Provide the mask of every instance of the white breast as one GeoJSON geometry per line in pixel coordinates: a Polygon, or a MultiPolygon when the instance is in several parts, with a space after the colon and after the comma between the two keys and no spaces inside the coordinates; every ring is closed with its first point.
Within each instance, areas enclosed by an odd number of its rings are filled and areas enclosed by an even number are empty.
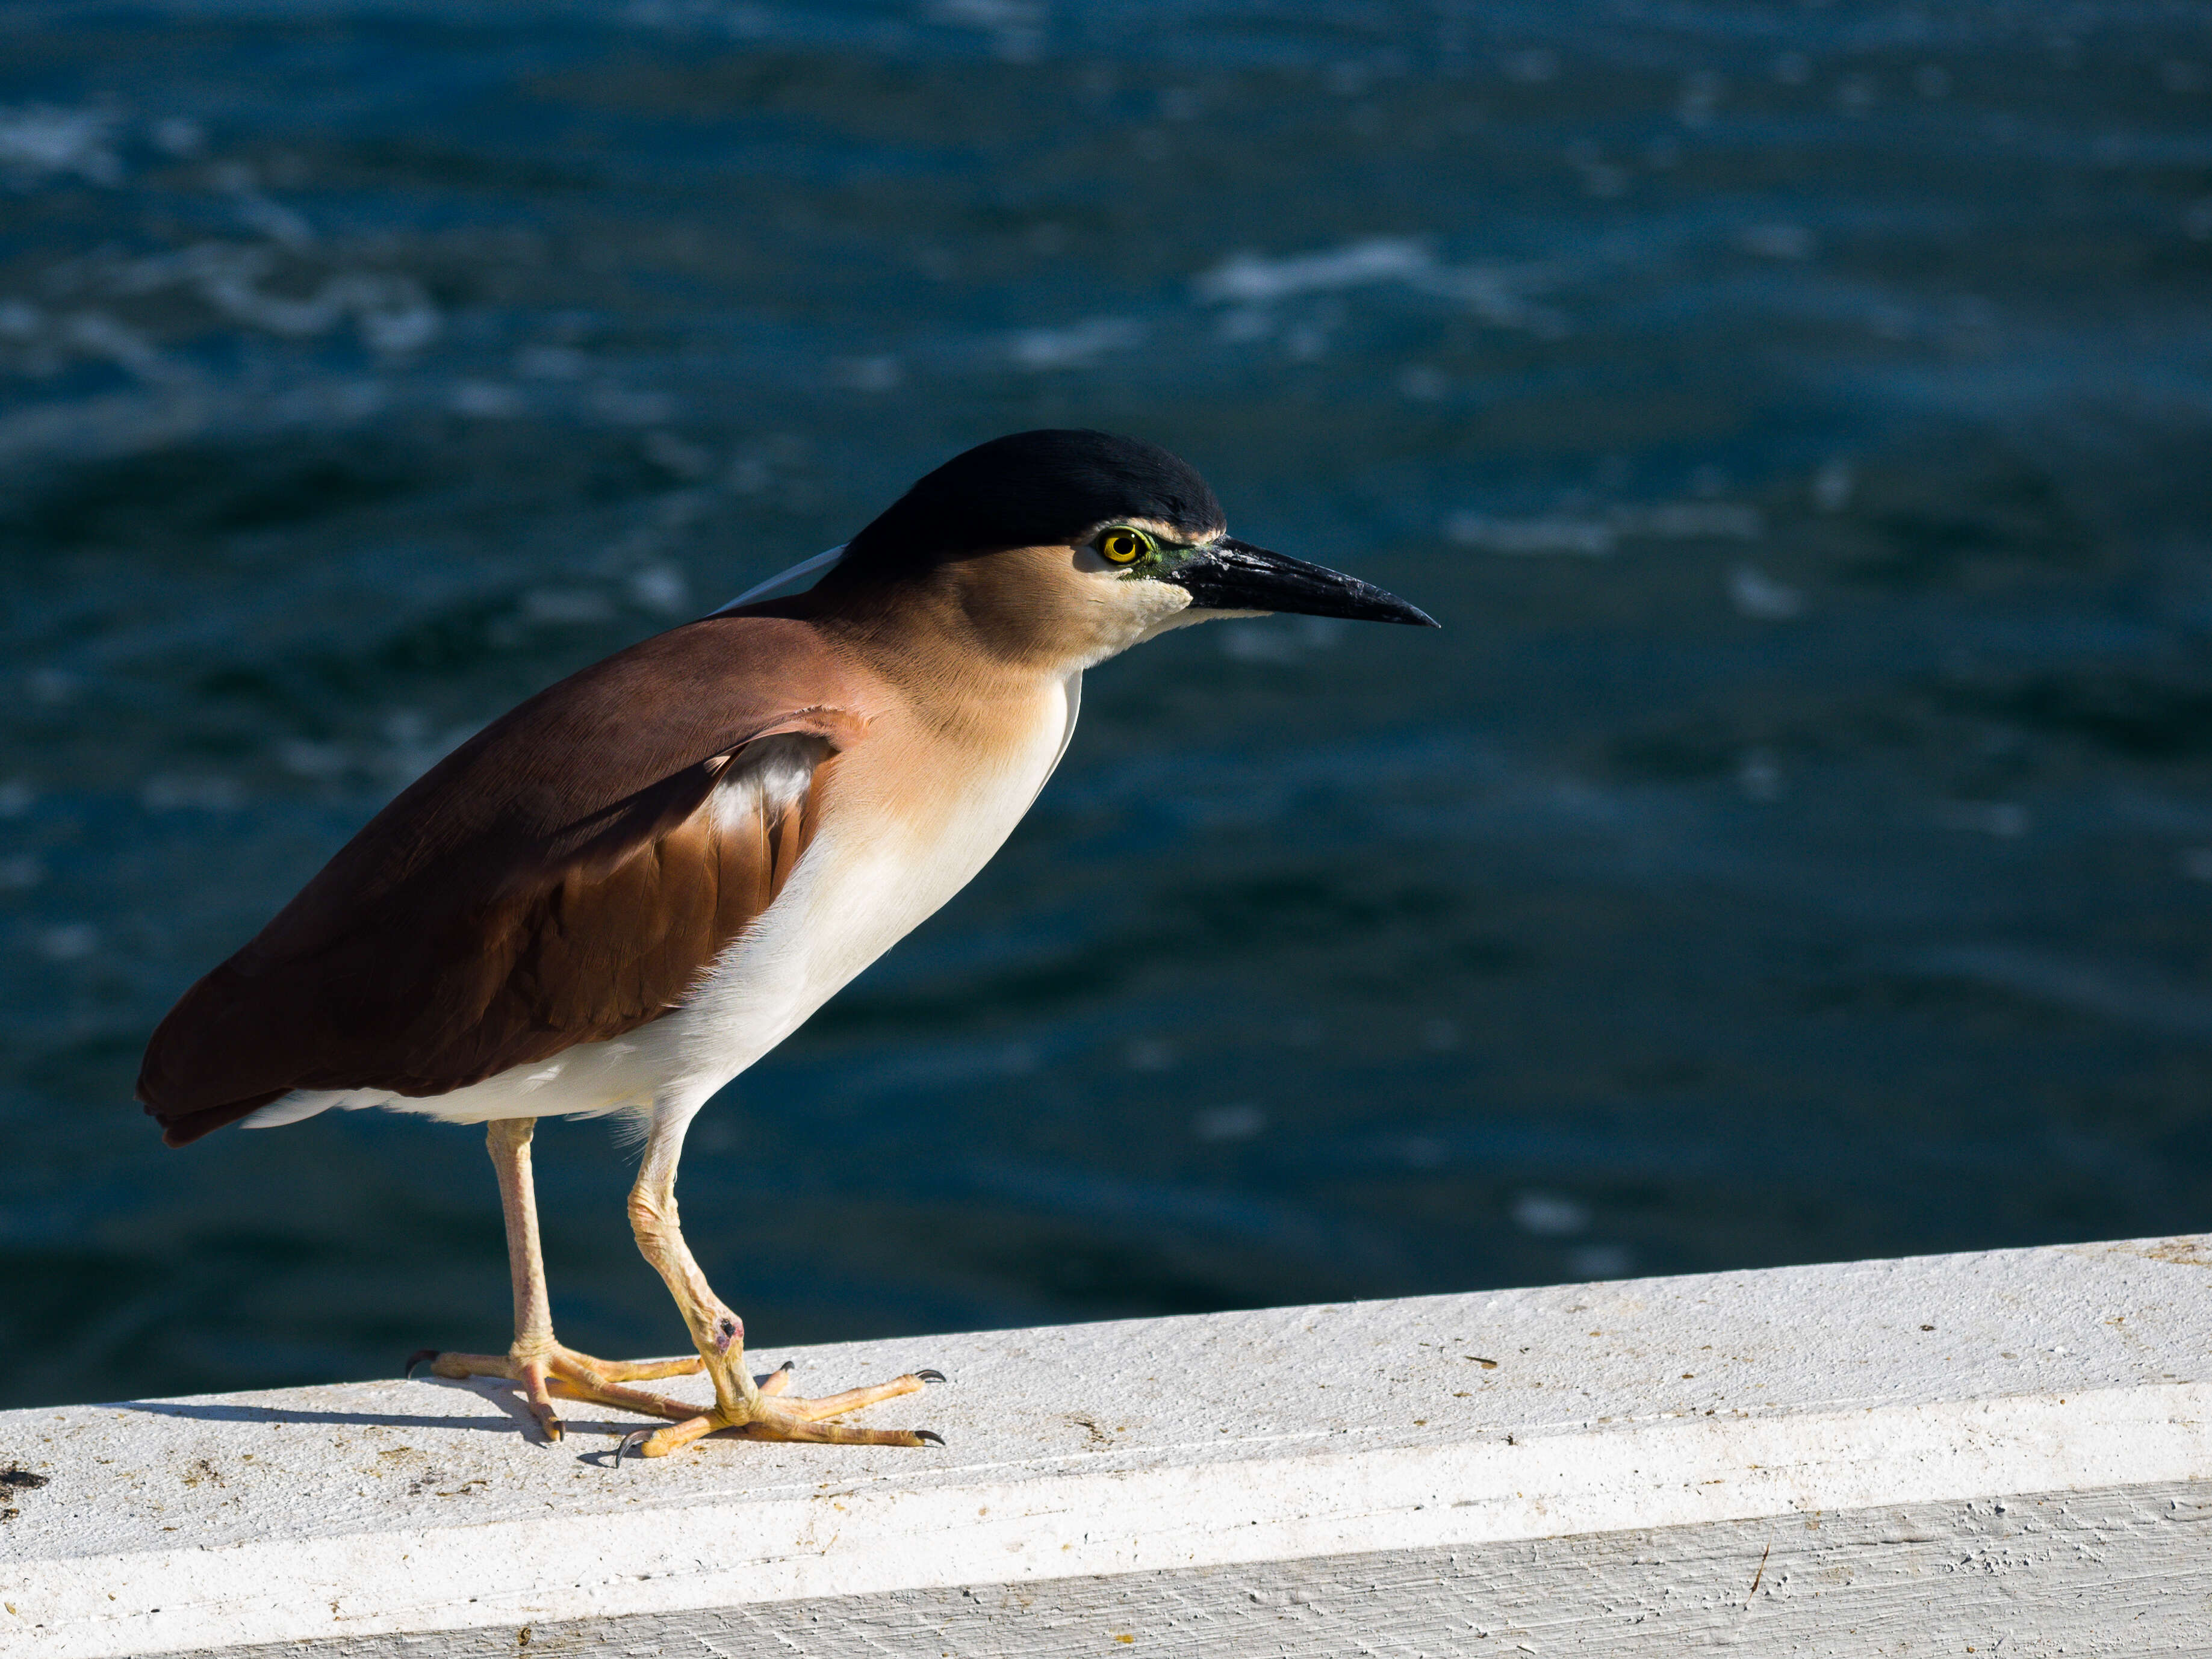
{"type": "Polygon", "coordinates": [[[725,952],[705,986],[683,1009],[634,1036],[678,1046],[663,1097],[709,1096],[784,1039],[849,981],[967,884],[1012,833],[1066,751],[1079,707],[1080,676],[1077,673],[1042,697],[1029,740],[1000,754],[989,766],[948,766],[933,774],[939,798],[902,811],[875,811],[865,781],[857,780],[848,805],[825,817],[778,901],[725,952]]]}
{"type": "MultiPolygon", "coordinates": [[[[842,777],[840,810],[828,812],[779,897],[721,956],[696,994],[677,1011],[616,1041],[584,1044],[441,1096],[405,1098],[384,1091],[297,1091],[244,1120],[246,1127],[276,1127],[329,1109],[380,1107],[462,1122],[631,1111],[685,1116],[784,1039],[849,981],[964,886],[1006,840],[1066,750],[1079,707],[1079,672],[1042,696],[1032,734],[984,766],[948,763],[927,773],[937,793],[900,811],[878,810],[864,764],[842,777]]],[[[783,780],[766,775],[732,780],[724,810],[739,810],[783,780]]]]}

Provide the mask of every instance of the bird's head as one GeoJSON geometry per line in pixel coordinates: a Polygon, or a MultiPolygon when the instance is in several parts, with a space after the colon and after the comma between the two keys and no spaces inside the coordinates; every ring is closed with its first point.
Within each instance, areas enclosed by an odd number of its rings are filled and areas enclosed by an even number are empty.
{"type": "Polygon", "coordinates": [[[1437,626],[1425,612],[1369,582],[1232,538],[1215,493],[1189,465],[1150,442],[1094,431],[1047,429],[1007,435],[966,451],[927,475],[846,546],[817,588],[821,608],[860,604],[872,593],[950,614],[999,650],[1054,666],[1084,667],[1170,628],[1216,617],[1286,613],[1437,626]]]}

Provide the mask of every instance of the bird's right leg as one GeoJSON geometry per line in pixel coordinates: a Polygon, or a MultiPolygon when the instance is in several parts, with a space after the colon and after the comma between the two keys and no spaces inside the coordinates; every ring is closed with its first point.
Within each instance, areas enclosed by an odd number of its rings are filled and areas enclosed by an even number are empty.
{"type": "Polygon", "coordinates": [[[720,1429],[748,1438],[817,1443],[917,1446],[943,1441],[932,1431],[871,1429],[830,1420],[871,1404],[922,1390],[927,1383],[945,1380],[936,1370],[916,1370],[888,1382],[811,1400],[787,1394],[787,1368],[757,1381],[744,1364],[744,1326],[736,1315],[716,1296],[681,1235],[674,1190],[677,1166],[690,1112],[678,1109],[656,1114],[629,1201],[630,1218],[640,1250],[662,1277],[685,1321],[717,1395],[714,1407],[702,1412],[667,1402],[663,1413],[679,1419],[656,1431],[631,1436],[644,1457],[662,1456],[720,1429]]]}
{"type": "MultiPolygon", "coordinates": [[[[428,1358],[434,1374],[453,1379],[487,1375],[522,1383],[528,1407],[549,1442],[562,1438],[562,1425],[551,1398],[556,1386],[562,1395],[656,1415],[670,1415],[672,1402],[619,1384],[697,1373],[704,1367],[701,1358],[644,1362],[608,1362],[567,1349],[555,1340],[544,1270],[530,1151],[534,1119],[495,1120],[488,1125],[487,1146],[497,1177],[503,1209],[513,1286],[514,1339],[506,1356],[425,1352],[410,1359],[408,1369],[428,1358]]],[[[675,1407],[676,1414],[688,1414],[691,1407],[675,1407]]]]}

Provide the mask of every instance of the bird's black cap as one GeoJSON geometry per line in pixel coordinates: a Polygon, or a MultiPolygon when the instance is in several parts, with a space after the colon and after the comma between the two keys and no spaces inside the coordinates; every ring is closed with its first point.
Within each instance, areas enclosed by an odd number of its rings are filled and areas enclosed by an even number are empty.
{"type": "Polygon", "coordinates": [[[1195,540],[1219,533],[1226,522],[1212,490],[1194,469],[1166,450],[1141,440],[1088,429],[1037,429],[1000,437],[962,453],[921,478],[848,543],[839,571],[848,575],[892,577],[961,555],[1071,541],[1104,521],[1143,518],[1170,525],[1195,540]]]}

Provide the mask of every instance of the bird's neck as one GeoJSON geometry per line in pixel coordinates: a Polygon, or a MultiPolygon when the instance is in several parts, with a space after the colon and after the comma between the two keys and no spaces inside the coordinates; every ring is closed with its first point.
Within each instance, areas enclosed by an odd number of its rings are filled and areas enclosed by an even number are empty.
{"type": "Polygon", "coordinates": [[[1067,549],[1038,549],[996,553],[987,559],[948,561],[932,568],[890,579],[860,577],[825,582],[801,599],[809,620],[856,653],[902,681],[923,678],[1005,691],[1060,682],[1135,643],[1145,633],[1144,621],[1121,606],[1098,604],[1091,592],[1060,575],[1067,549]]]}

